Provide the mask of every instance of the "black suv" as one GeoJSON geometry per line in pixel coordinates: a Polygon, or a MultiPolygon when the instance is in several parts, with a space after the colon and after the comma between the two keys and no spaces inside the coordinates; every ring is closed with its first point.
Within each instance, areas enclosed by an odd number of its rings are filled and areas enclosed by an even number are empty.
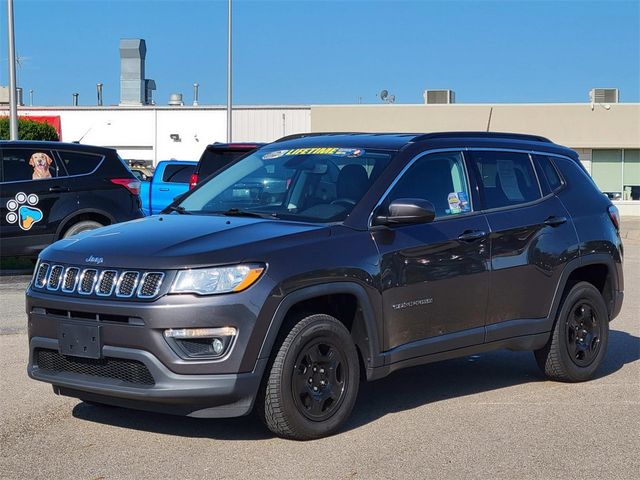
{"type": "Polygon", "coordinates": [[[139,196],[140,183],[129,170],[113,149],[57,142],[1,141],[0,146],[0,255],[5,256],[35,256],[48,245],[57,240],[106,225],[143,217],[139,196]]]}
{"type": "Polygon", "coordinates": [[[188,188],[193,189],[198,184],[206,180],[209,176],[218,171],[242,156],[264,145],[263,143],[221,143],[217,142],[207,146],[201,156],[194,172],[191,176],[188,188]]]}
{"type": "Polygon", "coordinates": [[[288,137],[264,147],[228,166],[169,207],[166,214],[90,232],[77,241],[63,240],[43,251],[27,294],[30,348],[29,376],[53,384],[54,392],[93,402],[201,417],[241,416],[255,409],[275,434],[294,439],[316,438],[336,432],[352,412],[361,380],[377,380],[401,368],[502,348],[532,351],[548,378],[572,382],[588,380],[602,362],[607,350],[609,323],[620,311],[623,295],[622,252],[616,208],[596,187],[573,151],[536,136],[470,132],[422,134],[329,134],[288,137]],[[254,178],[272,179],[269,192],[246,192],[254,178]],[[128,248],[143,237],[145,250],[128,248]]]}

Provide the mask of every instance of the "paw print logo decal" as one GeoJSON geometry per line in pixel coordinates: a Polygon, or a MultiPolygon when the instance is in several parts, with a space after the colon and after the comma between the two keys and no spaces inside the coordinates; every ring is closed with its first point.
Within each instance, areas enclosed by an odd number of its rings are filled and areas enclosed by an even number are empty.
{"type": "Polygon", "coordinates": [[[28,195],[22,192],[18,192],[14,198],[7,201],[6,206],[8,212],[6,215],[6,221],[11,224],[17,223],[22,230],[27,231],[36,223],[40,222],[43,218],[43,214],[41,210],[35,207],[39,201],[39,197],[35,194],[30,194],[28,195]]]}

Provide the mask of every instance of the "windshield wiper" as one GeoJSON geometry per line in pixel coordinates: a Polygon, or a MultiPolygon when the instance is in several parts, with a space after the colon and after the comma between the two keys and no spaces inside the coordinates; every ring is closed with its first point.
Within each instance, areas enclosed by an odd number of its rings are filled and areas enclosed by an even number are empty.
{"type": "Polygon", "coordinates": [[[274,213],[260,213],[242,210],[236,208],[232,208],[228,210],[221,212],[214,212],[226,216],[250,217],[259,218],[277,218],[277,215],[274,213]]]}
{"type": "Polygon", "coordinates": [[[177,205],[179,206],[168,205],[170,206],[166,207],[165,211],[175,211],[180,214],[189,214],[187,215],[193,214],[189,211],[187,211],[184,207],[177,205]]]}

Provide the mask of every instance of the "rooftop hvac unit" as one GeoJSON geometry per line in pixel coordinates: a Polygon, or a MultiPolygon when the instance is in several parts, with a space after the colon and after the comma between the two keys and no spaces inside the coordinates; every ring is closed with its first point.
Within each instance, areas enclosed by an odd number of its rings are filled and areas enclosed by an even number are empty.
{"type": "Polygon", "coordinates": [[[451,90],[425,90],[423,94],[425,104],[450,104],[455,103],[455,92],[451,90]]]}
{"type": "Polygon", "coordinates": [[[589,91],[589,96],[591,103],[602,104],[619,103],[619,90],[616,88],[595,88],[589,91]]]}

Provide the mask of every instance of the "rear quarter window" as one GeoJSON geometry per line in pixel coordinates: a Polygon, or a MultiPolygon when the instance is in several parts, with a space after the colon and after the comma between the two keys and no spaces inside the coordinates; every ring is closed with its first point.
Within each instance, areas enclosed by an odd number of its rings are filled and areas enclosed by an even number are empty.
{"type": "Polygon", "coordinates": [[[94,171],[101,163],[104,157],[100,155],[82,152],[62,151],[58,151],[58,154],[69,176],[88,174],[94,171]]]}
{"type": "Polygon", "coordinates": [[[539,167],[538,169],[542,180],[546,181],[550,191],[553,192],[559,189],[562,185],[562,181],[551,158],[545,155],[533,155],[534,159],[539,167]]]}

